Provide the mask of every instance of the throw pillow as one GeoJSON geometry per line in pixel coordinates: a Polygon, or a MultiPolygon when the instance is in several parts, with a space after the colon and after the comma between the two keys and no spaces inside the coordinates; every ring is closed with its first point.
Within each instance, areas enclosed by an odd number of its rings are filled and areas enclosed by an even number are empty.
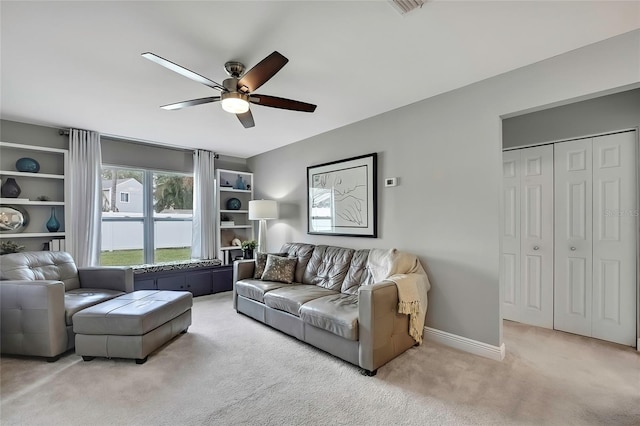
{"type": "Polygon", "coordinates": [[[280,253],[267,253],[257,252],[255,258],[254,279],[261,279],[262,276],[265,269],[268,254],[270,254],[281,257],[288,257],[288,252],[280,253]]]}
{"type": "Polygon", "coordinates": [[[268,254],[264,272],[261,278],[263,280],[282,282],[289,284],[293,282],[297,260],[296,258],[285,258],[268,254]]]}

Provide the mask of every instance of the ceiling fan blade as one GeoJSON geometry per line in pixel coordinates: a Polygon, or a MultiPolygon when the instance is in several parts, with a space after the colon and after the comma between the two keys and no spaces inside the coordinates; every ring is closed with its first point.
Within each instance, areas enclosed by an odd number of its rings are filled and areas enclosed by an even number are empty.
{"type": "Polygon", "coordinates": [[[265,95],[253,94],[250,97],[250,102],[259,105],[290,110],[306,112],[314,112],[317,106],[312,104],[302,102],[288,99],[265,95]]]}
{"type": "Polygon", "coordinates": [[[162,106],[160,107],[166,110],[174,110],[192,106],[208,103],[215,102],[220,100],[220,96],[216,96],[214,97],[209,97],[196,99],[175,103],[162,106]]]}
{"type": "Polygon", "coordinates": [[[236,115],[242,124],[245,128],[250,128],[255,126],[255,123],[250,109],[246,112],[241,114],[236,114],[236,115]]]}
{"type": "Polygon", "coordinates": [[[146,52],[142,54],[143,57],[156,63],[166,68],[184,76],[190,79],[203,84],[212,88],[220,90],[224,90],[224,87],[220,84],[211,80],[192,71],[168,60],[154,54],[150,52],[146,52]]]}
{"type": "Polygon", "coordinates": [[[238,82],[238,90],[245,92],[252,92],[258,89],[262,85],[276,74],[288,61],[288,59],[276,51],[275,51],[260,62],[244,74],[238,82]]]}

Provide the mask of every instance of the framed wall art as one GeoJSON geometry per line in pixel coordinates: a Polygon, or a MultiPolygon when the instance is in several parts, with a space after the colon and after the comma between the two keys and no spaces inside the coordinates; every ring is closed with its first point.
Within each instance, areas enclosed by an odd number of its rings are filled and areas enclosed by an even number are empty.
{"type": "Polygon", "coordinates": [[[346,236],[377,237],[377,153],[365,155],[313,166],[307,167],[308,204],[308,234],[346,236]]]}

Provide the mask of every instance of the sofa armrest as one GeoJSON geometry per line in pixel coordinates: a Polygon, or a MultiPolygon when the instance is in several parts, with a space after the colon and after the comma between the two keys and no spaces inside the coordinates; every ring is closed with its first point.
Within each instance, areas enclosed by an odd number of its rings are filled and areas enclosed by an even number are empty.
{"type": "Polygon", "coordinates": [[[2,353],[51,357],[55,357],[68,349],[68,337],[65,319],[65,307],[64,300],[65,288],[63,282],[54,280],[2,280],[0,284],[0,311],[1,331],[0,345],[2,353]]]}
{"type": "Polygon", "coordinates": [[[233,283],[248,278],[253,278],[254,271],[255,267],[255,260],[251,259],[247,259],[245,260],[238,260],[234,261],[233,268],[233,283]]]}
{"type": "Polygon", "coordinates": [[[234,261],[233,268],[233,289],[232,293],[233,301],[233,307],[237,312],[237,296],[235,287],[235,283],[238,281],[249,278],[253,278],[255,265],[255,260],[249,259],[244,260],[238,260],[234,261]]]}
{"type": "Polygon", "coordinates": [[[78,268],[79,279],[81,288],[89,288],[113,290],[129,293],[134,290],[134,282],[133,269],[130,267],[121,267],[115,266],[113,267],[82,267],[78,268]]]}
{"type": "Polygon", "coordinates": [[[409,328],[408,315],[398,314],[398,294],[396,284],[391,281],[384,281],[371,285],[364,285],[359,288],[359,339],[360,343],[359,356],[359,364],[363,368],[372,372],[414,345],[415,343],[409,334],[409,328]]]}

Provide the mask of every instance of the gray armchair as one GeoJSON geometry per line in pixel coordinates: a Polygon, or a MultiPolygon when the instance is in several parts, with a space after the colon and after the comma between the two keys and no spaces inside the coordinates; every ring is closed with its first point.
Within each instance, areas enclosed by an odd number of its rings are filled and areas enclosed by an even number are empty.
{"type": "Polygon", "coordinates": [[[74,347],[75,339],[72,321],[73,315],[78,311],[129,292],[133,292],[133,270],[128,267],[99,267],[77,268],[71,255],[65,252],[47,251],[8,254],[0,256],[0,321],[1,333],[0,346],[2,354],[14,354],[46,357],[48,361],[56,361],[61,354],[74,347]]]}

